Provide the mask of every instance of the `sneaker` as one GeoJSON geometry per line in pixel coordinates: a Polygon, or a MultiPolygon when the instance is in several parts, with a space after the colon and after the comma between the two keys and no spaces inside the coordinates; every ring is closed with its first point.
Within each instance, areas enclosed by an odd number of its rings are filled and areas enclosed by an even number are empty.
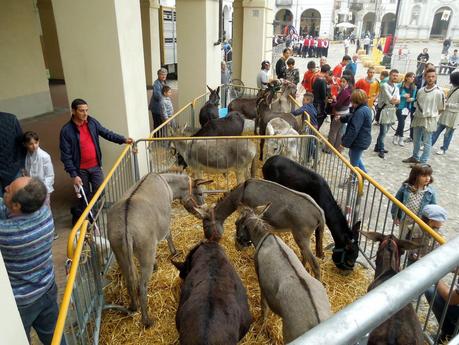
{"type": "Polygon", "coordinates": [[[405,146],[404,142],[403,137],[399,137],[398,145],[403,147],[404,146],[405,146]]]}
{"type": "Polygon", "coordinates": [[[59,236],[55,231],[54,236],[54,240],[56,240],[60,237],[59,236]]]}
{"type": "Polygon", "coordinates": [[[378,157],[382,158],[383,160],[385,156],[385,154],[384,156],[385,152],[386,151],[381,151],[378,153],[378,157]]]}
{"type": "Polygon", "coordinates": [[[413,139],[409,137],[403,141],[406,143],[410,143],[413,142],[413,139]]]}
{"type": "Polygon", "coordinates": [[[396,136],[394,136],[392,141],[393,145],[397,145],[400,139],[400,137],[395,135],[396,136]]]}
{"type": "Polygon", "coordinates": [[[411,163],[418,164],[421,162],[419,161],[413,157],[410,157],[401,161],[404,163],[411,163]]]}
{"type": "Polygon", "coordinates": [[[435,153],[438,155],[445,155],[446,153],[446,151],[442,149],[439,150],[435,153]]]}

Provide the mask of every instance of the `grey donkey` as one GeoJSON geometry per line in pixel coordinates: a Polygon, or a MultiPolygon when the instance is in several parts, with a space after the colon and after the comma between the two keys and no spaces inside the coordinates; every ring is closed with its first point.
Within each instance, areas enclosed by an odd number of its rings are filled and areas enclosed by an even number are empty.
{"type": "Polygon", "coordinates": [[[325,220],[323,211],[309,195],[292,190],[274,182],[257,179],[249,179],[236,187],[217,202],[214,208],[201,207],[195,208],[203,219],[204,234],[206,238],[216,240],[222,236],[224,229],[223,225],[225,220],[242,204],[252,207],[260,206],[271,202],[271,206],[263,216],[275,232],[285,232],[290,231],[301,251],[303,264],[309,263],[316,278],[320,280],[320,266],[310,247],[310,237],[315,233],[316,243],[316,255],[320,258],[324,257],[322,245],[325,220]]]}
{"type": "Polygon", "coordinates": [[[241,214],[236,222],[236,232],[235,245],[239,250],[252,244],[256,247],[255,256],[255,265],[261,292],[261,298],[262,320],[266,319],[269,308],[282,318],[284,343],[289,343],[304,333],[332,315],[330,304],[325,288],[320,282],[308,273],[292,249],[285,244],[282,240],[271,233],[269,225],[261,218],[266,210],[270,205],[257,207],[255,213],[251,208],[244,206],[240,207],[241,214]]]}
{"type": "Polygon", "coordinates": [[[174,255],[176,252],[169,229],[171,217],[171,202],[178,198],[190,213],[195,213],[194,208],[203,204],[203,195],[200,185],[213,181],[193,180],[185,174],[160,174],[148,173],[139,182],[126,192],[122,198],[112,206],[108,213],[108,239],[121,269],[122,274],[126,282],[131,301],[129,309],[135,312],[138,308],[138,300],[140,304],[142,317],[142,322],[147,328],[154,323],[148,315],[147,306],[147,287],[155,265],[157,244],[163,239],[167,239],[170,252],[174,255]],[[137,272],[133,259],[134,254],[140,265],[140,281],[138,281],[137,272]]]}

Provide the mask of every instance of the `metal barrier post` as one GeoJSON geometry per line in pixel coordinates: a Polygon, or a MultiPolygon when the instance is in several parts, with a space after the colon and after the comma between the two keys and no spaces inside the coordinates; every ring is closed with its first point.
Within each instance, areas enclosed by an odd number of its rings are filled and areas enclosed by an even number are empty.
{"type": "Polygon", "coordinates": [[[420,260],[399,273],[342,310],[289,344],[294,345],[304,345],[308,344],[321,345],[331,345],[354,344],[369,332],[396,313],[413,299],[421,294],[427,289],[455,267],[459,261],[459,252],[457,248],[459,244],[459,236],[443,245],[420,260]]]}

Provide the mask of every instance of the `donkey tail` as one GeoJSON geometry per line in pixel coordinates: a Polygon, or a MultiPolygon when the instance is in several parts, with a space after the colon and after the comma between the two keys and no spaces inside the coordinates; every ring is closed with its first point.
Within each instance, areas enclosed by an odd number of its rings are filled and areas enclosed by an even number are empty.
{"type": "Polygon", "coordinates": [[[324,258],[323,245],[323,238],[325,223],[325,222],[322,216],[321,219],[318,225],[315,230],[315,236],[316,252],[316,256],[319,258],[324,258]]]}
{"type": "Polygon", "coordinates": [[[251,178],[255,178],[256,177],[257,165],[257,157],[256,152],[254,156],[255,157],[253,157],[250,170],[250,174],[251,178]]]}
{"type": "Polygon", "coordinates": [[[122,242],[122,252],[126,255],[125,270],[127,270],[125,277],[126,282],[127,286],[131,299],[131,304],[130,308],[132,311],[137,310],[138,304],[138,291],[139,291],[137,275],[136,267],[133,258],[133,239],[132,235],[128,232],[128,206],[125,211],[125,226],[124,239],[122,242]]]}

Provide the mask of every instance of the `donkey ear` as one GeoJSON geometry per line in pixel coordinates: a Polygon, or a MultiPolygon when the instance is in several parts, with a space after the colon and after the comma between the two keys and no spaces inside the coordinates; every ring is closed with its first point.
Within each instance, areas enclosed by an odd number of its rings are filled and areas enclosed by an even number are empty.
{"type": "Polygon", "coordinates": [[[185,263],[183,262],[178,262],[171,259],[172,260],[170,260],[173,265],[181,272],[182,272],[185,267],[185,263]]]}
{"type": "Polygon", "coordinates": [[[425,244],[414,241],[403,240],[397,239],[396,241],[398,246],[400,249],[409,250],[413,250],[425,247],[425,244]]]}
{"type": "Polygon", "coordinates": [[[201,219],[205,219],[208,215],[209,214],[208,207],[209,206],[203,205],[202,206],[196,207],[197,206],[192,206],[193,210],[195,211],[195,215],[199,218],[201,219]]]}
{"type": "Polygon", "coordinates": [[[361,222],[360,220],[358,221],[353,225],[351,230],[354,238],[358,238],[361,226],[361,222]]]}
{"type": "Polygon", "coordinates": [[[206,85],[208,90],[211,92],[214,91],[207,85],[206,85]]]}
{"type": "Polygon", "coordinates": [[[195,186],[204,185],[205,185],[215,182],[212,180],[197,179],[195,180],[194,181],[195,186]]]}
{"type": "Polygon", "coordinates": [[[373,241],[377,241],[379,242],[383,241],[384,237],[384,235],[380,233],[376,232],[369,232],[361,231],[361,233],[369,239],[373,241]]]}
{"type": "Polygon", "coordinates": [[[216,90],[216,93],[219,94],[220,88],[220,86],[218,86],[216,90]]]}
{"type": "Polygon", "coordinates": [[[257,214],[261,219],[265,213],[270,208],[271,204],[272,203],[267,203],[269,204],[257,206],[254,210],[255,214],[257,214]]]}

